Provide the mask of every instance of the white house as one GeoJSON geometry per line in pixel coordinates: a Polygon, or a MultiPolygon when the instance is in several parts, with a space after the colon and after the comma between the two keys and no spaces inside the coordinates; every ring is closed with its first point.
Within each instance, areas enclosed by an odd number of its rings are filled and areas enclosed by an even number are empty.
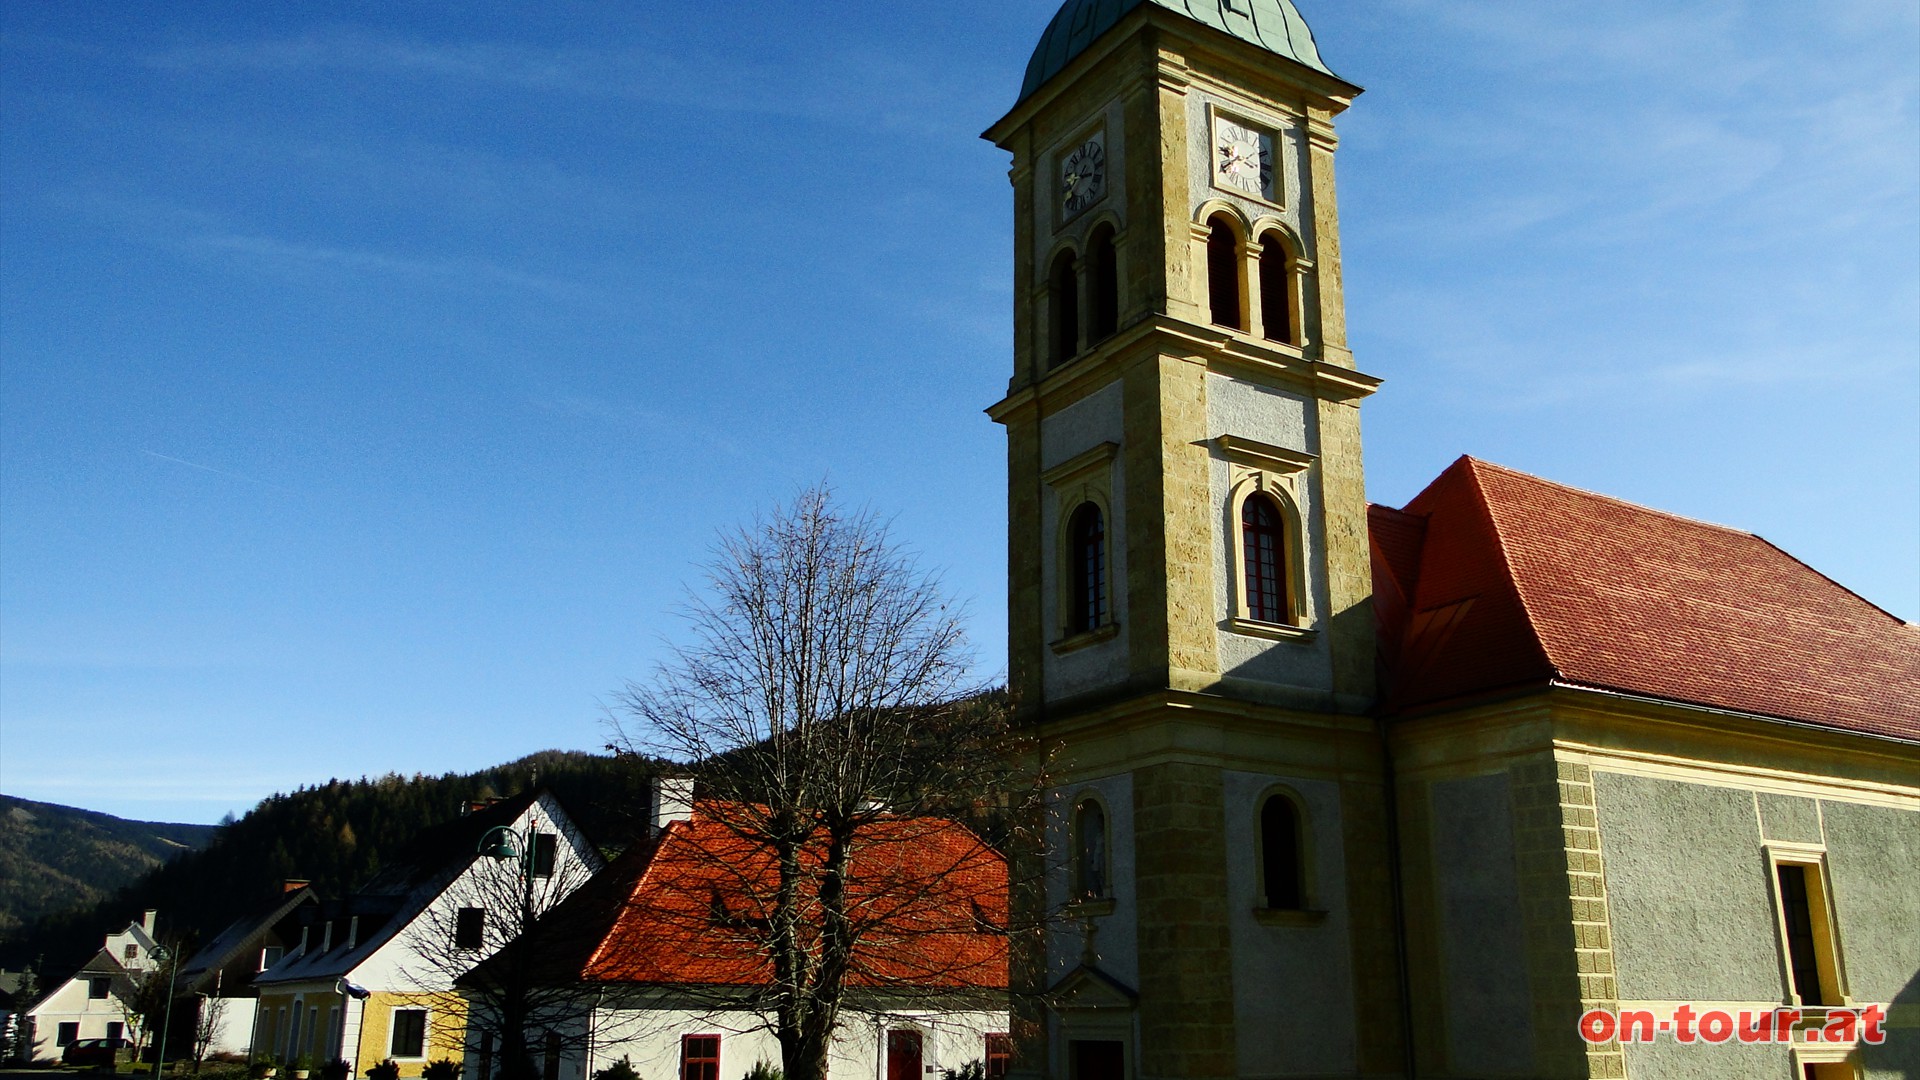
{"type": "Polygon", "coordinates": [[[353,895],[306,908],[298,938],[285,957],[255,978],[260,1000],[253,1039],[255,1052],[295,1064],[345,1059],[356,1078],[384,1059],[394,1059],[405,1077],[416,1077],[430,1060],[461,1057],[465,1043],[465,1003],[452,989],[453,979],[521,933],[532,917],[549,909],[603,868],[604,862],[552,794],[539,790],[471,808],[465,817],[421,832],[409,845],[401,863],[386,870],[353,895]]]}
{"type": "Polygon", "coordinates": [[[155,963],[157,912],[150,909],[124,929],[106,936],[102,947],[78,972],[58,985],[25,1012],[32,1033],[30,1057],[37,1061],[58,1059],[64,1047],[77,1040],[99,1038],[127,1038],[137,1041],[137,1019],[130,1017],[124,1005],[131,995],[131,977],[149,969],[155,963]]]}

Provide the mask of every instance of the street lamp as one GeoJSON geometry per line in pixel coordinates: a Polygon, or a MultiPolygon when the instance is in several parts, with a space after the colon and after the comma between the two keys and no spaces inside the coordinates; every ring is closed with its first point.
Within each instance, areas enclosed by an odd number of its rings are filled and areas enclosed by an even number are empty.
{"type": "MultiPolygon", "coordinates": [[[[174,980],[176,972],[170,969],[167,973],[165,989],[166,1000],[163,1012],[163,1022],[157,1045],[153,1075],[157,1080],[163,1073],[165,1062],[166,1042],[171,1019],[171,1010],[174,994],[174,980]]],[[[156,943],[152,955],[156,962],[162,964],[171,964],[175,958],[174,953],[156,943]]],[[[155,921],[155,928],[157,933],[157,915],[155,921]]]]}

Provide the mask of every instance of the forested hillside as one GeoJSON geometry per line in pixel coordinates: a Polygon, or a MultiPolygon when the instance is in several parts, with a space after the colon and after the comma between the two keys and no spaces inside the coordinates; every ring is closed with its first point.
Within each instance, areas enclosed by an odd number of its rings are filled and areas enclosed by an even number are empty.
{"type": "Polygon", "coordinates": [[[0,936],[14,933],[22,924],[63,909],[97,903],[122,886],[179,855],[205,847],[216,831],[214,826],[133,821],[91,811],[0,795],[0,936]]]}
{"type": "Polygon", "coordinates": [[[245,816],[214,827],[210,843],[151,870],[104,898],[40,917],[10,931],[0,943],[0,967],[31,965],[46,973],[69,971],[85,960],[106,932],[121,928],[144,908],[158,908],[164,937],[183,933],[204,941],[292,878],[309,879],[325,896],[341,895],[374,874],[421,828],[455,818],[469,801],[513,794],[537,782],[553,791],[595,842],[610,848],[625,846],[643,824],[647,807],[647,770],[630,759],[551,750],[477,773],[332,781],[266,799],[245,816]]]}

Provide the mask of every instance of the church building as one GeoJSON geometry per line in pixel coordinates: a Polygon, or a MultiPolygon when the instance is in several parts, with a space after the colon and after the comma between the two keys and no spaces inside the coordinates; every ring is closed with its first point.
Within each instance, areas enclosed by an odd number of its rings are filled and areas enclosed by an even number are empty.
{"type": "Polygon", "coordinates": [[[1015,856],[1015,905],[1047,920],[1045,937],[1016,944],[1013,1076],[1058,1080],[1293,1077],[1601,1077],[1813,1080],[1920,1075],[1920,632],[1761,540],[1462,457],[1403,509],[1366,501],[1360,409],[1380,385],[1347,348],[1335,179],[1336,120],[1361,91],[1331,70],[1291,0],[1068,0],[1039,39],[1014,108],[985,135],[1013,156],[1015,325],[1012,381],[990,412],[1009,439],[1009,682],[1020,717],[1055,753],[1045,851],[1015,856]],[[1766,1040],[1632,1025],[1639,1014],[1783,1017],[1766,1040]]]}

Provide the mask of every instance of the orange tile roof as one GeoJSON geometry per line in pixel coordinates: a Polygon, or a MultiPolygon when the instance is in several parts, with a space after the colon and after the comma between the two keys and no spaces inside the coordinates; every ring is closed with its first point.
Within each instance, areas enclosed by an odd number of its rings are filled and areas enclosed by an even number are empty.
{"type": "Polygon", "coordinates": [[[1755,535],[1667,514],[1462,457],[1401,511],[1373,508],[1376,592],[1389,601],[1380,607],[1387,710],[1402,711],[1554,681],[1803,722],[1899,739],[1920,740],[1920,629],[1895,618],[1755,535]]]}
{"type": "MultiPolygon", "coordinates": [[[[581,905],[597,940],[576,972],[588,982],[765,986],[773,981],[773,964],[764,947],[765,921],[777,870],[771,849],[741,837],[727,822],[739,822],[748,811],[733,804],[701,801],[692,820],[672,822],[655,845],[609,870],[622,894],[618,902],[581,905]]],[[[1007,878],[1005,859],[957,822],[929,818],[881,818],[860,829],[849,885],[855,924],[862,935],[847,982],[858,987],[910,986],[922,989],[1004,989],[1008,982],[1006,937],[995,929],[1006,922],[1007,878]]],[[[820,850],[808,849],[804,864],[817,871],[820,850]]],[[[580,928],[555,926],[548,933],[577,936],[580,928]]],[[[818,945],[818,933],[806,930],[808,943],[818,945]]]]}

